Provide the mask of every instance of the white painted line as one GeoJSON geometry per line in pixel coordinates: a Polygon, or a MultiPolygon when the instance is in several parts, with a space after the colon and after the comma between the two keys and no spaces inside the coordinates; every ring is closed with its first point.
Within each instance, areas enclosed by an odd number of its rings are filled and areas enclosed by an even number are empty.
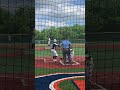
{"type": "Polygon", "coordinates": [[[45,75],[35,76],[35,78],[39,78],[48,76],[61,74],[85,74],[85,72],[76,72],[68,73],[70,72],[66,73],[57,73],[49,74],[45,75]]]}
{"type": "Polygon", "coordinates": [[[46,63],[46,59],[43,59],[45,63],[46,63]]]}
{"type": "Polygon", "coordinates": [[[73,62],[77,63],[74,65],[78,64],[77,65],[81,64],[76,61],[73,62]]]}
{"type": "Polygon", "coordinates": [[[56,80],[50,83],[49,88],[52,90],[56,90],[54,86],[54,84],[60,81],[65,80],[73,79],[78,78],[85,78],[85,76],[72,76],[74,77],[69,77],[56,80]]]}
{"type": "Polygon", "coordinates": [[[63,65],[66,65],[61,61],[60,59],[60,63],[63,65]]]}
{"type": "Polygon", "coordinates": [[[44,59],[44,61],[45,63],[50,62],[56,62],[58,61],[54,61],[50,59],[46,60],[48,59],[44,59]]]}

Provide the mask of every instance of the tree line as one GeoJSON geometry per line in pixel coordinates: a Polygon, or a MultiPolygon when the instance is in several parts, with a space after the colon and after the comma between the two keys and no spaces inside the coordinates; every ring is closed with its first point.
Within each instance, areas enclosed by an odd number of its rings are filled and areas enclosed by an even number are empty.
{"type": "Polygon", "coordinates": [[[120,4],[120,0],[89,0],[91,1],[87,1],[86,4],[86,12],[85,10],[86,14],[85,13],[86,17],[86,33],[97,32],[116,32],[114,31],[118,32],[118,31],[117,27],[118,29],[120,25],[120,9],[119,9],[120,7],[119,2],[120,4]]]}
{"type": "Polygon", "coordinates": [[[34,14],[34,7],[30,7],[26,6],[28,7],[21,7],[16,10],[13,12],[7,10],[2,8],[0,8],[0,34],[29,34],[33,32],[33,30],[32,32],[34,25],[33,27],[34,23],[34,19],[35,21],[34,14]]]}
{"type": "Polygon", "coordinates": [[[67,36],[68,39],[84,39],[85,37],[85,26],[84,25],[80,25],[76,24],[72,26],[58,27],[52,27],[39,31],[40,30],[35,30],[35,39],[38,40],[48,40],[49,36],[51,39],[57,38],[55,39],[59,40],[63,39],[67,36]]]}

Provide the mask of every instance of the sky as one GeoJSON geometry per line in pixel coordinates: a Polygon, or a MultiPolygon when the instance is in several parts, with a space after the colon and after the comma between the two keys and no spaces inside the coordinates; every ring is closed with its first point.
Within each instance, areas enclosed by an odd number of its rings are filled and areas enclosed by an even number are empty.
{"type": "Polygon", "coordinates": [[[36,30],[44,30],[42,29],[48,28],[52,26],[58,27],[63,26],[71,26],[75,24],[84,25],[85,25],[85,0],[35,0],[35,26],[36,30]]]}

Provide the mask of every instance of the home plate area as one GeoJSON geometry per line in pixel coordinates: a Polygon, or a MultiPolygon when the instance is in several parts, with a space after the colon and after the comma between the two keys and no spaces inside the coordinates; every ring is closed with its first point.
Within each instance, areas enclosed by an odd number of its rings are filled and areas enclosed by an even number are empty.
{"type": "Polygon", "coordinates": [[[47,59],[49,58],[44,58],[43,61],[44,59],[44,63],[58,63],[62,65],[76,65],[80,65],[80,63],[74,60],[70,63],[72,64],[70,64],[68,60],[67,60],[65,64],[64,64],[63,59],[59,58],[59,59],[55,61],[51,58],[47,59]]]}
{"type": "Polygon", "coordinates": [[[72,61],[72,63],[70,64],[69,62],[65,62],[67,63],[65,64],[64,63],[62,60],[59,61],[62,65],[77,65],[81,64],[76,61],[72,61]]]}
{"type": "Polygon", "coordinates": [[[74,61],[73,59],[71,63],[70,63],[67,61],[64,65],[63,59],[61,57],[57,57],[59,58],[55,61],[53,60],[51,56],[48,56],[44,57],[37,57],[36,59],[36,63],[46,64],[47,66],[47,64],[52,65],[52,64],[55,65],[70,66],[73,65],[71,66],[76,66],[83,65],[85,60],[85,57],[83,56],[78,56],[74,57],[74,61]]]}
{"type": "Polygon", "coordinates": [[[80,63],[76,61],[72,61],[72,63],[70,64],[67,60],[66,64],[63,64],[65,63],[61,60],[58,60],[54,61],[51,59],[44,59],[44,63],[60,63],[62,65],[75,65],[79,65],[80,63]]]}

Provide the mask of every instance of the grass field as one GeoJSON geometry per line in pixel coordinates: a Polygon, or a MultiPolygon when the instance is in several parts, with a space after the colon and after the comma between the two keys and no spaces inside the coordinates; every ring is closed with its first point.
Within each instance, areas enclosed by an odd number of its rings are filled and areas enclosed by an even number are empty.
{"type": "Polygon", "coordinates": [[[76,90],[76,88],[72,82],[71,80],[65,80],[64,82],[60,83],[59,87],[63,90],[76,90]]]}
{"type": "Polygon", "coordinates": [[[56,69],[52,68],[54,69],[42,68],[37,68],[36,67],[35,72],[36,77],[38,75],[42,75],[56,73],[60,73],[73,72],[84,72],[84,68],[77,68],[63,69],[56,69]]]}
{"type": "MultiPolygon", "coordinates": [[[[77,90],[77,89],[74,85],[71,80],[66,80],[62,82],[59,84],[59,87],[63,90],[77,90]],[[67,86],[66,87],[66,85],[67,85],[67,86]]],[[[76,80],[85,80],[85,78],[75,78],[77,79],[73,79],[76,80]]]]}

